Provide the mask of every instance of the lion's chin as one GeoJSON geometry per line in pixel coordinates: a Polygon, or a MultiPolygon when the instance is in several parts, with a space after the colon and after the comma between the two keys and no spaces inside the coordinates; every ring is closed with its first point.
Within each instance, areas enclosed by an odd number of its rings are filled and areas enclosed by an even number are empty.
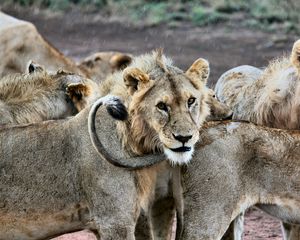
{"type": "Polygon", "coordinates": [[[172,165],[181,165],[186,164],[192,159],[193,151],[194,153],[194,148],[192,147],[191,146],[189,151],[174,151],[169,148],[164,147],[164,152],[168,159],[172,165]]]}

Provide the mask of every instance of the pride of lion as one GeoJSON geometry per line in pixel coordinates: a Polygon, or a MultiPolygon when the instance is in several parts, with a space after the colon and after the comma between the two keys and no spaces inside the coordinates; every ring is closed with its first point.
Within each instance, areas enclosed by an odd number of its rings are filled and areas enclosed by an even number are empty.
{"type": "Polygon", "coordinates": [[[116,52],[97,52],[77,63],[65,56],[43,39],[33,24],[19,20],[0,12],[0,103],[0,240],[21,240],[48,239],[67,233],[87,229],[95,233],[96,239],[154,239],[171,239],[173,222],[176,217],[176,240],[219,240],[242,240],[244,211],[253,205],[281,220],[284,240],[300,240],[300,131],[299,106],[300,40],[295,42],[290,56],[274,60],[263,70],[250,66],[240,66],[229,70],[220,77],[214,90],[206,87],[210,71],[209,62],[202,58],[196,59],[186,71],[181,70],[160,49],[138,56],[116,52]]]}

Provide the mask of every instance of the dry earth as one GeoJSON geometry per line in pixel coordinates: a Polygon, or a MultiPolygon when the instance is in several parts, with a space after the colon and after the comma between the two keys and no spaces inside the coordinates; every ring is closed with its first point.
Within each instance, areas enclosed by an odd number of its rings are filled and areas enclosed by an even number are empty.
{"type": "MultiPolygon", "coordinates": [[[[13,16],[33,22],[44,37],[57,48],[67,55],[76,59],[82,58],[93,52],[113,50],[139,54],[160,47],[165,48],[165,53],[172,57],[177,65],[186,69],[197,57],[203,57],[209,60],[212,71],[209,84],[213,85],[220,75],[230,68],[240,65],[247,64],[262,67],[271,59],[289,51],[296,36],[290,36],[277,32],[268,33],[239,26],[239,19],[233,22],[200,28],[195,27],[188,23],[181,23],[177,28],[171,28],[166,25],[160,25],[152,27],[142,26],[134,26],[116,21],[107,20],[95,13],[85,14],[77,11],[73,11],[63,14],[50,15],[35,11],[10,9],[5,11],[13,16]]],[[[270,239],[275,240],[282,239],[279,222],[258,210],[253,209],[247,212],[244,240],[270,239]]],[[[56,240],[92,240],[96,239],[91,232],[82,231],[78,233],[69,234],[56,238],[56,240]]]]}

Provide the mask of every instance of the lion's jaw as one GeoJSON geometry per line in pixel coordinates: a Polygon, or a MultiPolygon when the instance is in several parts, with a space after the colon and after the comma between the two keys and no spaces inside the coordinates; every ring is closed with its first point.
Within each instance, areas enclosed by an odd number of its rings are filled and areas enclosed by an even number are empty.
{"type": "Polygon", "coordinates": [[[178,165],[187,164],[192,158],[192,157],[194,150],[194,146],[188,148],[190,148],[190,150],[179,152],[177,152],[169,148],[165,147],[164,148],[164,153],[167,157],[172,165],[178,165]]]}

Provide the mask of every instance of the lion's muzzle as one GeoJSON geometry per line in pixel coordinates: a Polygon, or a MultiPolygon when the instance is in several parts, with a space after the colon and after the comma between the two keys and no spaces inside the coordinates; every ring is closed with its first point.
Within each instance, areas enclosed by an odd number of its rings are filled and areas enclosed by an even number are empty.
{"type": "Polygon", "coordinates": [[[174,138],[184,144],[185,143],[189,141],[192,137],[192,135],[189,135],[185,136],[172,134],[174,138]]]}

